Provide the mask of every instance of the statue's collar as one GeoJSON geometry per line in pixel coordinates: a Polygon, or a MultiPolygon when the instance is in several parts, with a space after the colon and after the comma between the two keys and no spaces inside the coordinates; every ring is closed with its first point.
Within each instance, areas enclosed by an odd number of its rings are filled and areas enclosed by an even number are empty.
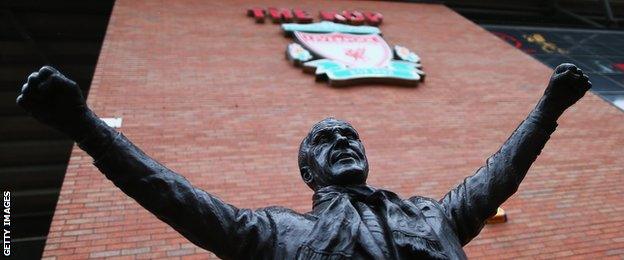
{"type": "Polygon", "coordinates": [[[350,201],[357,201],[366,202],[370,196],[380,190],[367,185],[353,185],[345,186],[335,185],[331,185],[319,189],[314,193],[313,198],[313,212],[317,212],[322,211],[338,196],[342,197],[346,197],[350,201]]]}

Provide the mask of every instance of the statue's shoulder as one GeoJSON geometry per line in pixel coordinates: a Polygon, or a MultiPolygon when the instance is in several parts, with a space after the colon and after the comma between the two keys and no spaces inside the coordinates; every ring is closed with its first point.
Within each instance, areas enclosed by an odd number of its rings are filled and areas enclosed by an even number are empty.
{"type": "Polygon", "coordinates": [[[428,197],[418,196],[413,196],[408,199],[406,199],[417,207],[422,209],[423,208],[427,207],[429,208],[442,210],[442,205],[436,200],[428,197]]]}
{"type": "Polygon", "coordinates": [[[273,228],[273,232],[278,235],[277,241],[285,241],[296,240],[295,237],[298,237],[302,234],[307,234],[313,227],[317,220],[317,218],[309,213],[303,214],[295,211],[291,209],[277,206],[272,206],[256,210],[257,212],[261,212],[266,215],[273,228]]]}
{"type": "Polygon", "coordinates": [[[265,214],[273,219],[277,221],[283,220],[287,221],[292,220],[312,220],[310,221],[316,220],[314,216],[308,213],[304,214],[297,212],[291,209],[279,206],[270,206],[263,208],[257,209],[257,212],[261,212],[265,214]]]}

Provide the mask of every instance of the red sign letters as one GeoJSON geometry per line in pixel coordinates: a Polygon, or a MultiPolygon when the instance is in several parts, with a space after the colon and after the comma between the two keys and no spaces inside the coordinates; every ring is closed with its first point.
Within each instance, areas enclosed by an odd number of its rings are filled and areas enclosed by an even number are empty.
{"type": "MultiPolygon", "coordinates": [[[[273,23],[312,23],[314,19],[309,13],[301,9],[293,9],[269,7],[267,9],[256,7],[247,10],[247,15],[254,18],[257,23],[264,23],[266,17],[269,17],[273,23]]],[[[382,13],[369,11],[365,12],[344,10],[339,12],[329,11],[320,11],[319,16],[320,20],[353,25],[362,25],[366,24],[374,26],[378,26],[382,23],[383,17],[382,13]]]]}

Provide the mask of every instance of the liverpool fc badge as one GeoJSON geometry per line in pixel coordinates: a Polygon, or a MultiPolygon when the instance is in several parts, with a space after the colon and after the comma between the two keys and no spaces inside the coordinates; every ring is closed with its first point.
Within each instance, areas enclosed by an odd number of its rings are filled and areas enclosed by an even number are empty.
{"type": "Polygon", "coordinates": [[[419,56],[404,47],[396,45],[392,49],[381,36],[381,32],[377,27],[348,25],[325,21],[319,23],[307,24],[282,24],[282,28],[286,35],[293,37],[295,42],[288,45],[286,52],[286,56],[295,66],[302,67],[304,71],[315,74],[318,80],[327,80],[331,86],[340,86],[371,83],[394,84],[414,86],[419,82],[423,80],[425,75],[422,69],[419,56]]]}

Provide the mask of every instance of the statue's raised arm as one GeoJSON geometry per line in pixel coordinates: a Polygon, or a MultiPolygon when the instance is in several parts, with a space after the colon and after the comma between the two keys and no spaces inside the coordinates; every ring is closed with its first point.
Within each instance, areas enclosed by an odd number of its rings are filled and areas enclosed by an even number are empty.
{"type": "Polygon", "coordinates": [[[486,219],[494,214],[499,206],[515,192],[532,164],[540,153],[550,136],[554,131],[557,125],[556,121],[564,111],[578,101],[592,87],[586,75],[573,64],[561,64],[556,68],[542,97],[536,106],[496,153],[487,159],[487,163],[473,175],[467,178],[459,185],[444,196],[440,201],[447,217],[451,220],[453,228],[462,245],[466,244],[479,233],[484,224],[486,219]]]}
{"type": "Polygon", "coordinates": [[[95,159],[95,164],[103,174],[124,192],[163,221],[167,223],[195,244],[212,252],[223,258],[249,258],[254,256],[246,255],[266,246],[271,235],[268,219],[264,213],[238,208],[225,203],[218,198],[192,186],[187,180],[149,157],[120,133],[105,124],[89,109],[77,84],[53,68],[46,66],[29,76],[16,102],[38,120],[64,133],[77,142],[79,146],[95,159]]]}

